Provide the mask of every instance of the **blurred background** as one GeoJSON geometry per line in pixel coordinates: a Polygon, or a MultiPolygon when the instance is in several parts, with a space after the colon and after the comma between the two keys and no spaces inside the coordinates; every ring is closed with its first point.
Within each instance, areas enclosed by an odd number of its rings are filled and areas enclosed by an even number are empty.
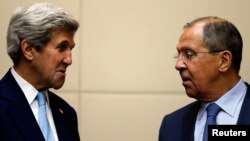
{"type": "MultiPolygon", "coordinates": [[[[88,141],[157,141],[160,126],[163,116],[195,100],[187,97],[183,88],[181,82],[178,72],[174,69],[175,61],[173,58],[176,52],[176,46],[184,24],[198,17],[212,15],[224,18],[234,23],[241,33],[244,43],[241,75],[245,80],[250,82],[250,77],[249,73],[250,69],[248,52],[250,52],[250,31],[249,27],[250,23],[250,0],[187,0],[85,0],[44,0],[41,2],[50,2],[55,4],[64,8],[76,18],[80,23],[80,28],[77,33],[75,40],[77,45],[73,51],[73,63],[67,71],[66,82],[61,90],[56,91],[56,93],[70,103],[76,110],[78,114],[79,128],[81,140],[88,141]]],[[[1,0],[0,9],[0,78],[4,75],[12,65],[11,59],[8,56],[6,50],[6,34],[8,22],[13,11],[17,6],[42,1],[36,0],[1,0]]]]}

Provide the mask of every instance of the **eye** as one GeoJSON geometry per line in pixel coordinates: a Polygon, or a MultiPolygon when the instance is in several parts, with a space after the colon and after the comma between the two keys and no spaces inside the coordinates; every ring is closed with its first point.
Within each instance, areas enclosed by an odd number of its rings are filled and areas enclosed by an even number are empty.
{"type": "Polygon", "coordinates": [[[58,52],[62,52],[66,50],[67,50],[68,46],[68,44],[64,42],[60,43],[57,47],[57,49],[60,51],[58,52]]]}
{"type": "Polygon", "coordinates": [[[189,50],[185,50],[184,52],[183,50],[183,54],[185,58],[189,60],[194,56],[195,56],[195,52],[189,50]]]}

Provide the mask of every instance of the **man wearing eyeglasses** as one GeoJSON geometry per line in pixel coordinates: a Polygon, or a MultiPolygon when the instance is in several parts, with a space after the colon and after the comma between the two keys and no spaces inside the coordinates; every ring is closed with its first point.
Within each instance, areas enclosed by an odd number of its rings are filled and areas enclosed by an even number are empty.
{"type": "Polygon", "coordinates": [[[209,16],[211,17],[202,17],[194,20],[184,26],[184,30],[180,38],[176,48],[178,53],[176,56],[176,63],[175,68],[179,71],[182,81],[182,83],[188,96],[198,100],[176,111],[165,116],[160,127],[159,137],[159,141],[207,141],[208,137],[208,125],[235,125],[250,124],[250,86],[243,80],[239,74],[242,57],[242,51],[243,45],[241,35],[235,26],[230,22],[222,18],[209,16]],[[211,118],[210,115],[211,111],[215,111],[216,110],[215,114],[211,118]],[[208,108],[210,105],[216,105],[212,108],[208,108]]]}

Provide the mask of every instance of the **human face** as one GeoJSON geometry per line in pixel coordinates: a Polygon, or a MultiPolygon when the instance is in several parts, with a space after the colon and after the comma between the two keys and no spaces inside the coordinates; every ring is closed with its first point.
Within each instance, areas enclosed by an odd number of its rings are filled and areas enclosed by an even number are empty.
{"type": "Polygon", "coordinates": [[[188,96],[191,97],[195,98],[202,101],[208,101],[210,100],[210,96],[216,86],[216,80],[218,79],[219,75],[218,66],[219,62],[219,58],[216,54],[218,53],[213,54],[207,53],[210,51],[205,47],[203,45],[203,28],[204,24],[199,23],[197,24],[184,30],[177,45],[177,50],[180,54],[178,57],[175,68],[179,71],[182,81],[182,83],[188,96]],[[189,51],[195,54],[190,58],[185,60],[185,57],[182,56],[184,51],[184,53],[189,51]],[[198,53],[201,52],[203,53],[198,53]]]}
{"type": "Polygon", "coordinates": [[[64,83],[66,75],[66,70],[68,66],[72,64],[72,59],[71,52],[75,45],[75,43],[73,39],[74,37],[74,32],[71,32],[59,30],[54,32],[51,41],[47,43],[42,51],[38,52],[39,51],[34,50],[33,55],[34,57],[32,62],[33,70],[35,73],[37,77],[36,84],[37,89],[41,89],[50,88],[58,89],[62,87],[64,83]]]}

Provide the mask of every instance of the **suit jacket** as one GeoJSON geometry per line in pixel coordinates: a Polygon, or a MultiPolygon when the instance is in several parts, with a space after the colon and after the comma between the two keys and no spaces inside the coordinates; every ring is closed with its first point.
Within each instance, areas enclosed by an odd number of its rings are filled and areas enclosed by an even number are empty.
{"type": "MultiPolygon", "coordinates": [[[[42,133],[33,113],[28,102],[25,97],[23,92],[19,86],[9,70],[0,82],[0,140],[3,141],[46,141],[43,137],[42,133]]],[[[56,129],[58,135],[59,141],[80,141],[78,129],[77,116],[75,110],[65,101],[50,91],[49,90],[48,94],[53,117],[56,129]]]]}
{"type": "MultiPolygon", "coordinates": [[[[199,109],[201,105],[201,102],[197,101],[194,102],[170,114],[165,116],[163,120],[160,128],[159,137],[159,141],[194,141],[194,132],[196,119],[198,112],[199,109]]],[[[238,125],[246,124],[250,124],[250,88],[249,84],[246,83],[247,87],[247,92],[243,102],[238,121],[237,122],[238,125]]]]}

